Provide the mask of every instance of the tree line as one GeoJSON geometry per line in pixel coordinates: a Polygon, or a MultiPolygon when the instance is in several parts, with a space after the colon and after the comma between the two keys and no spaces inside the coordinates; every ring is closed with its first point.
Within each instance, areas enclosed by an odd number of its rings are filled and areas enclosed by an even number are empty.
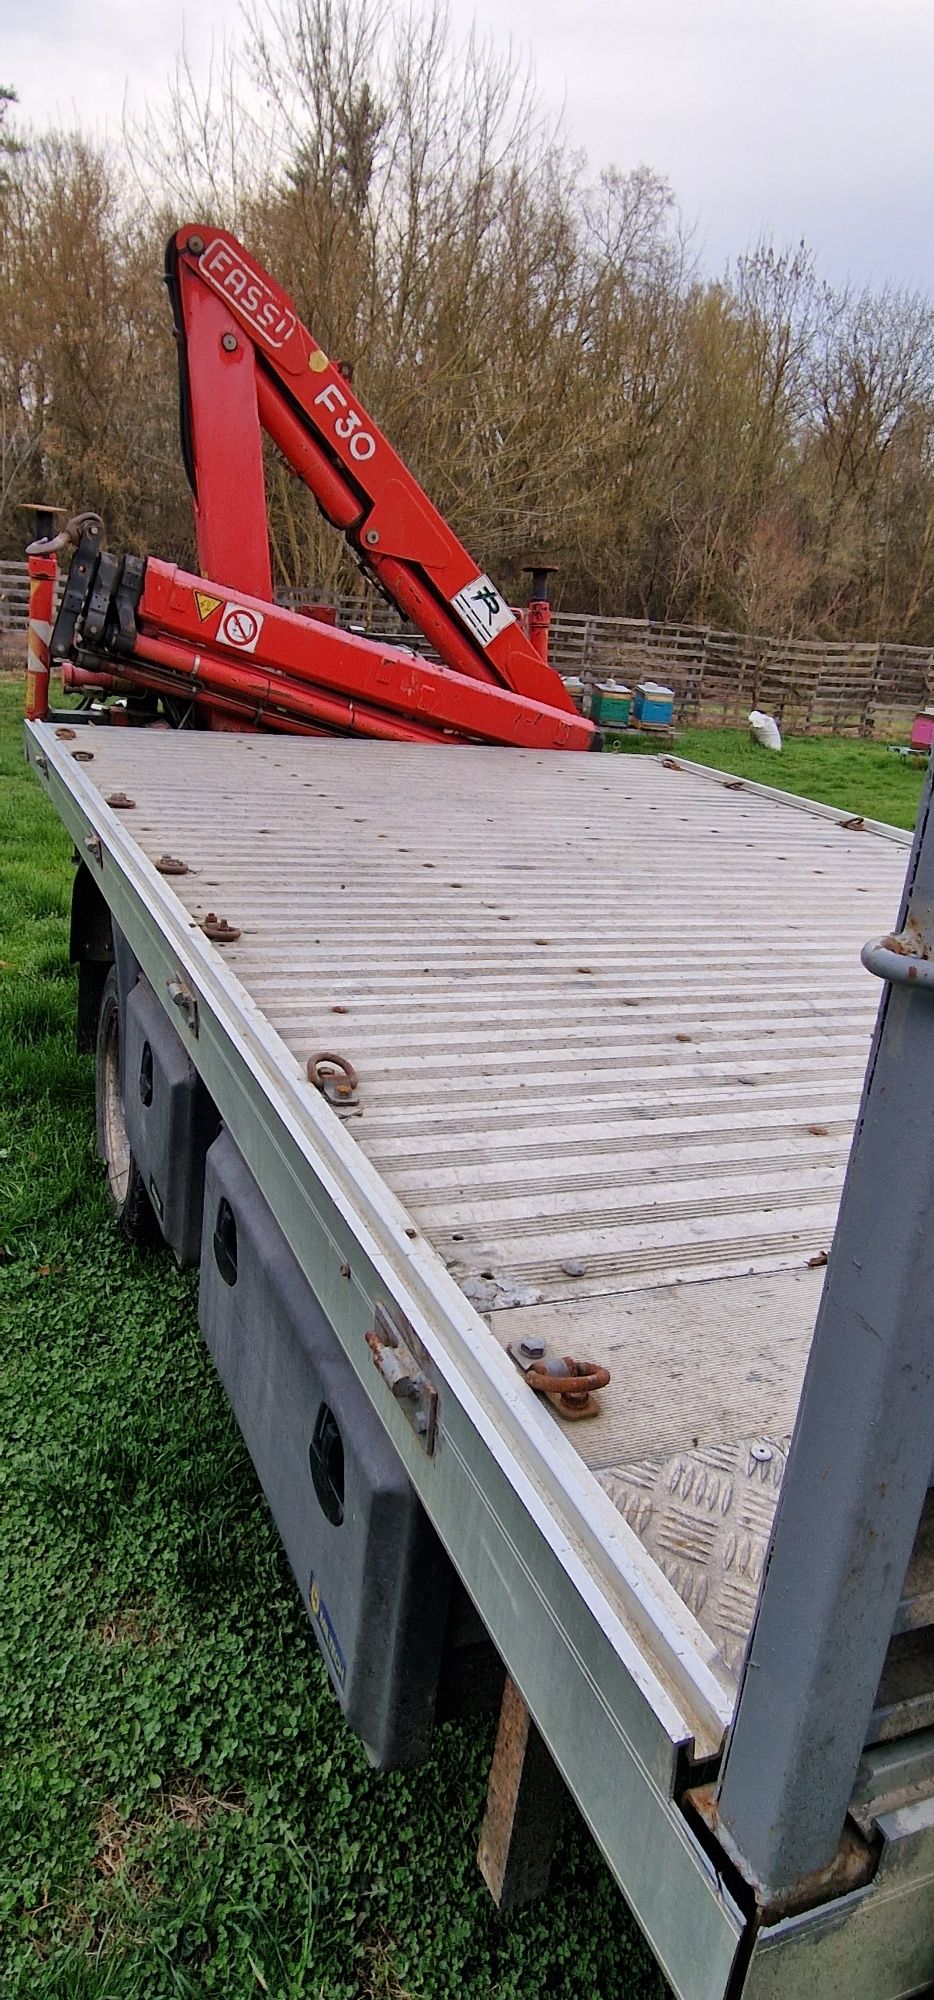
{"type": "MultiPolygon", "coordinates": [[[[531,558],[560,564],[557,593],[563,607],[760,631],[934,643],[934,307],[919,294],[828,285],[805,247],[753,246],[718,279],[700,272],[670,188],[649,167],[592,174],[538,108],[532,75],[484,41],[457,43],[440,0],[418,15],[388,0],[275,0],[246,14],[240,35],[199,79],[182,56],[168,101],[125,127],[120,145],[101,145],[82,131],[19,131],[9,85],[0,94],[0,555],[19,554],[25,535],[21,503],[39,498],[104,514],[110,543],[192,562],[191,511],[177,444],[176,362],[161,275],[165,239],[180,222],[197,218],[231,227],[289,291],[322,347],[353,366],[354,388],[485,568],[516,596],[531,558]]],[[[283,584],[346,588],[355,574],[307,492],[269,452],[270,522],[276,569],[283,584]]]]}

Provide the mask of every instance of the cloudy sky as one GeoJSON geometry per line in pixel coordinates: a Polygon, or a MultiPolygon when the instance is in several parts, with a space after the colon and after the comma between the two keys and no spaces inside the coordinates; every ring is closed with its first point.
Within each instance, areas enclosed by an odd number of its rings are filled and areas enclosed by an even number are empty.
{"type": "MultiPolygon", "coordinates": [[[[934,66],[933,0],[574,0],[449,0],[456,27],[466,32],[472,17],[496,39],[533,54],[543,102],[563,114],[568,137],[597,165],[647,163],[670,179],[707,268],[715,269],[763,233],[782,243],[806,238],[826,275],[860,283],[889,281],[934,293],[934,232],[931,227],[934,137],[930,100],[934,66]]],[[[92,0],[0,0],[0,80],[14,85],[29,123],[81,120],[97,130],[118,126],[125,90],[132,104],[163,89],[183,34],[196,64],[206,62],[213,37],[236,31],[239,0],[92,0]]]]}

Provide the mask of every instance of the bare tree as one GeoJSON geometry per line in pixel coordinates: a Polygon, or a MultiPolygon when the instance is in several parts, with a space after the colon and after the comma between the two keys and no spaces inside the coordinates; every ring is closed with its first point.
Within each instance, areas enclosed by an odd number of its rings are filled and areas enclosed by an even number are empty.
{"type": "MultiPolygon", "coordinates": [[[[238,36],[219,46],[204,79],[182,49],[169,102],[128,127],[118,156],[77,135],[0,135],[0,545],[13,553],[21,534],[15,503],[40,487],[50,499],[101,507],[114,540],[191,560],[191,515],[176,448],[175,361],[160,279],[164,241],[183,219],[199,216],[235,229],[286,285],[326,351],[352,365],[361,397],[482,562],[514,593],[530,555],[559,561],[562,601],[584,607],[748,628],[934,639],[934,312],[922,298],[828,288],[805,249],[758,244],[715,281],[698,272],[670,188],[648,166],[591,177],[555,122],[543,118],[530,70],[476,34],[458,40],[442,0],[411,11],[395,0],[249,0],[238,36]]],[[[280,581],[310,589],[363,586],[305,489],[269,450],[270,531],[280,581]]]]}

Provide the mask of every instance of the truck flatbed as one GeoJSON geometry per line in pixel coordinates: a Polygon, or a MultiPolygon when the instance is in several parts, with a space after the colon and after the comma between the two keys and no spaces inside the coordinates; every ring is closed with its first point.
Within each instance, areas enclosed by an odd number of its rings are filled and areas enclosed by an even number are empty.
{"type": "Polygon", "coordinates": [[[383,1417],[425,1505],[678,1993],[725,1991],[744,1926],[733,1897],[688,1836],[675,1802],[687,1763],[701,1773],[723,1746],[817,1308],[879,999],[859,949],[895,919],[910,836],[669,759],[430,747],[185,731],[68,728],[30,724],[27,749],[168,1013],[182,986],[202,1074],[383,1417]],[[439,1391],[439,1445],[429,1459],[382,1386],[360,1336],[377,1294],[406,1316],[439,1391]],[[595,1421],[563,1425],[503,1351],[529,1333],[611,1370],[595,1421]],[[326,1050],[347,1059],[359,1077],[353,1105],[335,1109],[307,1081],[306,1064],[326,1050]],[[212,912],[239,934],[213,946],[200,927],[212,912]],[[691,1925],[664,1912],[679,1895],[692,1905],[691,1925]],[[184,861],[187,874],[160,874],[164,854],[184,861]]]}

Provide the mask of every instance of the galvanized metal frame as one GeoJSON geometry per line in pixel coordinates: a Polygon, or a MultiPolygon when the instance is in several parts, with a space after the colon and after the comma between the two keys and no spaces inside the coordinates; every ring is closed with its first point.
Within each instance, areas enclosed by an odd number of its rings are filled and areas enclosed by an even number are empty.
{"type": "Polygon", "coordinates": [[[717,1754],[733,1703],[713,1647],[569,1445],[529,1409],[513,1369],[430,1245],[411,1229],[405,1211],[304,1078],[298,1065],[89,779],[45,726],[27,726],[27,750],[80,852],[90,839],[100,846],[94,877],[161,1002],[172,1012],[168,983],[180,979],[197,997],[198,1033],[188,1048],[227,1126],[270,1202],[569,1787],[677,1993],[690,2000],[727,1990],[744,1928],[743,1918],[674,1800],[683,1759],[717,1754]],[[365,1339],[378,1303],[394,1305],[414,1326],[439,1393],[439,1444],[428,1458],[374,1368],[365,1339]]]}
{"type": "Polygon", "coordinates": [[[934,1014],[929,983],[912,976],[934,953],[934,767],[922,799],[895,940],[869,951],[870,965],[896,979],[883,993],[829,1266],[720,1786],[720,1823],[754,1878],[771,1892],[784,1890],[831,1862],[841,1833],[928,1485],[934,1433],[934,1341],[930,1309],[934,1288],[934,1171],[930,1108],[934,1055],[934,1014]]]}
{"type": "Polygon", "coordinates": [[[873,1746],[861,1763],[853,1799],[853,1818],[877,1849],[873,1879],[802,1912],[762,1927],[747,1939],[747,1958],[728,2000],[801,2000],[885,2000],[934,1990],[934,1731],[923,1731],[902,1742],[873,1746]]]}
{"type": "MultiPolygon", "coordinates": [[[[839,2000],[840,1994],[859,1995],[859,2000],[897,2000],[931,1990],[934,1983],[934,1806],[931,1799],[934,1738],[929,1730],[899,1743],[879,1745],[864,1754],[851,1804],[859,1823],[882,1842],[872,1882],[849,1894],[759,1930],[747,1938],[735,1978],[735,2000],[793,2000],[806,1991],[812,2000],[839,2000]]],[[[845,826],[850,816],[839,809],[744,778],[743,791],[845,826]]],[[[921,971],[915,958],[889,951],[887,941],[866,947],[862,962],[880,977],[921,971]]],[[[755,1754],[749,1772],[748,1816],[761,1828],[771,1802],[758,1792],[755,1754]]],[[[914,844],[911,832],[863,817],[862,828],[908,850],[914,844]]],[[[678,768],[714,782],[736,787],[733,775],[677,757],[678,768]]],[[[897,929],[904,927],[907,900],[904,896],[897,929]]]]}

